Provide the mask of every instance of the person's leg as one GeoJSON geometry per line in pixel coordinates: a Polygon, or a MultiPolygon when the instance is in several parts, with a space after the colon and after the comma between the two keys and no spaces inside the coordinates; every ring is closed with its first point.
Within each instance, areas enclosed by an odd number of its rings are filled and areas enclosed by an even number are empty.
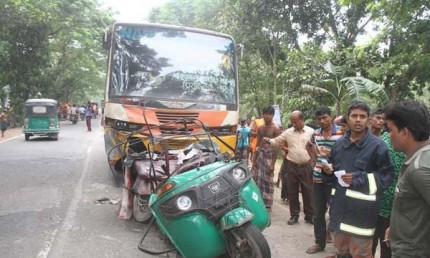
{"type": "MultiPolygon", "coordinates": [[[[382,217],[380,216],[378,216],[378,218],[374,234],[372,244],[372,255],[374,256],[376,252],[377,247],[381,237],[382,226],[380,221],[382,217]]],[[[383,235],[382,235],[383,238],[385,236],[383,235]]]]}
{"type": "MultiPolygon", "coordinates": [[[[391,249],[387,244],[386,242],[382,242],[385,238],[385,232],[386,230],[389,226],[390,222],[390,218],[386,218],[380,217],[381,218],[380,222],[382,231],[380,235],[380,258],[390,258],[392,257],[391,253],[391,249]]],[[[378,222],[379,224],[379,221],[378,222]]]]}
{"type": "Polygon", "coordinates": [[[335,250],[337,257],[341,257],[343,256],[350,255],[350,249],[349,251],[350,241],[350,236],[341,232],[336,232],[334,235],[334,244],[335,250]]]}
{"type": "Polygon", "coordinates": [[[326,238],[325,243],[333,243],[332,235],[328,228],[328,224],[329,218],[327,221],[327,216],[326,216],[329,206],[330,201],[332,194],[332,189],[333,187],[334,186],[323,183],[323,191],[325,199],[326,206],[325,207],[326,211],[324,215],[325,216],[326,226],[325,233],[326,231],[326,238]]]}
{"type": "Polygon", "coordinates": [[[300,211],[300,205],[298,197],[298,188],[299,182],[297,176],[297,168],[292,162],[288,161],[287,162],[287,177],[288,191],[288,195],[290,210],[290,214],[291,218],[294,218],[298,219],[300,211]]]}
{"type": "Polygon", "coordinates": [[[86,126],[87,126],[87,130],[89,130],[89,129],[88,122],[89,124],[88,118],[89,117],[85,116],[86,126]]]}
{"type": "Polygon", "coordinates": [[[368,238],[351,236],[350,239],[349,247],[350,253],[354,258],[373,258],[372,252],[372,248],[373,238],[368,238]]]}
{"type": "Polygon", "coordinates": [[[87,128],[88,131],[91,131],[91,118],[92,120],[91,116],[86,116],[86,120],[87,128]]]}
{"type": "Polygon", "coordinates": [[[281,181],[281,199],[284,201],[288,200],[288,194],[287,177],[286,171],[287,171],[287,163],[286,159],[284,159],[278,177],[280,177],[281,181]]]}
{"type": "Polygon", "coordinates": [[[243,156],[243,160],[244,160],[246,165],[248,165],[248,146],[244,146],[242,151],[243,155],[242,158],[243,156]]]}
{"type": "Polygon", "coordinates": [[[308,222],[313,222],[313,212],[314,214],[313,207],[313,174],[312,167],[310,164],[306,166],[301,168],[300,180],[300,184],[303,202],[304,212],[305,216],[305,220],[308,222]]]}
{"type": "Polygon", "coordinates": [[[323,250],[326,245],[326,221],[325,216],[327,209],[327,201],[324,192],[325,189],[323,183],[314,183],[314,220],[314,231],[316,242],[323,250]]]}
{"type": "Polygon", "coordinates": [[[326,241],[326,224],[325,217],[326,207],[324,192],[324,188],[322,183],[314,183],[313,194],[314,219],[314,228],[315,244],[306,250],[307,253],[312,254],[321,251],[325,249],[326,241]]]}

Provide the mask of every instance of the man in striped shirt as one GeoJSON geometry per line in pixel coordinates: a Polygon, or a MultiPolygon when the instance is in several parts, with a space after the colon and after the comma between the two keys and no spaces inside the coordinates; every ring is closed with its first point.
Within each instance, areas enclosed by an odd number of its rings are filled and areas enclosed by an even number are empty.
{"type": "Polygon", "coordinates": [[[326,226],[325,215],[331,195],[331,190],[334,179],[332,175],[329,176],[322,172],[322,163],[327,161],[327,159],[334,144],[337,140],[343,136],[343,132],[337,129],[336,125],[334,124],[330,109],[326,107],[320,107],[316,110],[315,115],[316,121],[320,127],[315,132],[313,140],[317,157],[316,164],[313,170],[313,196],[314,218],[314,224],[315,244],[305,251],[310,254],[325,250],[327,231],[326,226]]]}

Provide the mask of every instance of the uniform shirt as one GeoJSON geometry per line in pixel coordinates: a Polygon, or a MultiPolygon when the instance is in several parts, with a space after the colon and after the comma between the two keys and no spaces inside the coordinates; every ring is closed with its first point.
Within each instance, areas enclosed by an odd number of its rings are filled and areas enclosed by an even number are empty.
{"type": "Polygon", "coordinates": [[[303,126],[302,130],[298,131],[293,127],[286,130],[280,135],[278,137],[269,140],[272,146],[278,147],[284,143],[288,143],[288,149],[287,160],[297,164],[304,164],[310,160],[309,152],[307,152],[306,145],[311,139],[314,133],[314,129],[308,126],[303,126]]]}
{"type": "Polygon", "coordinates": [[[392,164],[386,144],[378,137],[371,134],[369,129],[366,129],[366,133],[360,140],[353,142],[350,139],[350,130],[334,144],[327,161],[332,164],[334,171],[344,170],[348,173],[352,173],[352,184],[348,187],[343,187],[338,182],[334,185],[335,189],[334,194],[331,199],[330,210],[330,218],[329,229],[336,232],[340,231],[346,234],[369,238],[373,237],[378,218],[381,196],[383,191],[389,186],[393,179],[394,175],[394,168],[392,164]]]}

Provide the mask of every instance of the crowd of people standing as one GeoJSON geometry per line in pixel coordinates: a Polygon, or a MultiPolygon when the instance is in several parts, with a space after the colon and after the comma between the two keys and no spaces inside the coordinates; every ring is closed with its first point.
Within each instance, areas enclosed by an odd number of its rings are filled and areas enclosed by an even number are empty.
{"type": "Polygon", "coordinates": [[[79,116],[85,119],[87,127],[87,131],[91,133],[91,120],[92,118],[97,116],[98,112],[98,108],[96,104],[92,103],[88,100],[87,102],[80,106],[79,106],[75,104],[65,103],[63,104],[58,106],[58,111],[57,111],[59,119],[70,120],[72,116],[79,116]]]}
{"type": "MultiPolygon", "coordinates": [[[[287,225],[297,225],[300,212],[299,192],[301,192],[305,222],[313,225],[314,229],[315,243],[305,250],[310,255],[324,250],[327,243],[333,242],[336,254],[327,257],[340,257],[366,258],[375,256],[378,244],[381,258],[394,257],[430,257],[430,158],[430,146],[429,142],[430,120],[428,109],[424,104],[416,101],[406,101],[392,104],[382,109],[372,111],[365,102],[356,102],[349,107],[347,115],[334,119],[329,108],[321,107],[316,110],[314,118],[319,127],[315,129],[305,125],[303,114],[297,110],[290,113],[290,127],[283,131],[273,122],[274,108],[270,106],[263,108],[263,118],[249,123],[249,147],[254,178],[260,190],[267,209],[271,213],[275,186],[274,177],[274,167],[279,151],[283,150],[283,163],[279,175],[282,179],[281,200],[289,202],[290,216],[287,225]],[[330,217],[326,223],[327,211],[330,217]]],[[[244,119],[242,127],[246,126],[244,119]]]]}

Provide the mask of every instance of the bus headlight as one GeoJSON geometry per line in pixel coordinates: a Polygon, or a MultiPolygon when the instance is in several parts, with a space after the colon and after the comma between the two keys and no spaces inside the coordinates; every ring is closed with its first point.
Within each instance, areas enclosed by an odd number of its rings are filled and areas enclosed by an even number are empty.
{"type": "Polygon", "coordinates": [[[235,168],[234,168],[232,172],[232,177],[233,175],[234,179],[240,182],[241,181],[246,177],[246,173],[245,169],[244,169],[241,167],[237,167],[235,168]]]}
{"type": "Polygon", "coordinates": [[[176,204],[179,210],[186,211],[190,209],[192,205],[192,201],[190,197],[183,195],[185,196],[181,196],[177,199],[176,204]]]}

